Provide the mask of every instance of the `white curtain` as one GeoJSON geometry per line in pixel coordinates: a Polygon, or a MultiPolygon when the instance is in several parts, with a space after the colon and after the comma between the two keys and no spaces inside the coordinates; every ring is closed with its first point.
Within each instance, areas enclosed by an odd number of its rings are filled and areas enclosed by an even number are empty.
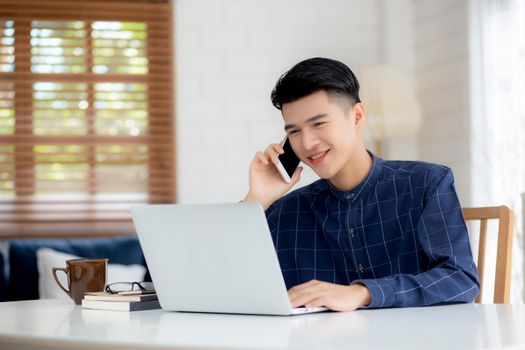
{"type": "Polygon", "coordinates": [[[512,302],[521,303],[525,301],[524,281],[523,206],[522,194],[525,190],[525,0],[472,0],[472,14],[471,37],[473,41],[471,53],[472,69],[471,73],[472,95],[472,153],[474,165],[474,174],[472,183],[474,196],[473,201],[477,205],[487,205],[506,204],[515,211],[517,218],[515,228],[513,260],[513,277],[511,295],[512,302]]]}

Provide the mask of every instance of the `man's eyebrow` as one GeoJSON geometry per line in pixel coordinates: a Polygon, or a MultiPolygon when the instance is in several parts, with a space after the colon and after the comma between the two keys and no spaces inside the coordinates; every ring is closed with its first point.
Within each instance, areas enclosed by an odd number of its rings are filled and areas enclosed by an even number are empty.
{"type": "MultiPolygon", "coordinates": [[[[323,114],[319,114],[309,118],[305,121],[305,123],[309,123],[314,122],[327,116],[327,114],[325,113],[323,114]]],[[[286,124],[284,128],[285,131],[289,129],[297,127],[295,124],[286,124]]]]}

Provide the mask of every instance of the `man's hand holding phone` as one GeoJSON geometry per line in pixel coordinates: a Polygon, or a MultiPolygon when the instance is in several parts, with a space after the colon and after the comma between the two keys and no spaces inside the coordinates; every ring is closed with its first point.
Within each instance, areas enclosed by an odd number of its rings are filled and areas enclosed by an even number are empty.
{"type": "MultiPolygon", "coordinates": [[[[282,165],[279,159],[280,155],[287,153],[281,144],[270,144],[264,152],[257,152],[250,165],[249,180],[249,191],[244,200],[258,202],[266,209],[274,202],[290,190],[300,179],[302,167],[297,167],[293,174],[289,182],[285,181],[277,167],[282,165]]],[[[294,153],[290,146],[289,152],[294,153]]]]}

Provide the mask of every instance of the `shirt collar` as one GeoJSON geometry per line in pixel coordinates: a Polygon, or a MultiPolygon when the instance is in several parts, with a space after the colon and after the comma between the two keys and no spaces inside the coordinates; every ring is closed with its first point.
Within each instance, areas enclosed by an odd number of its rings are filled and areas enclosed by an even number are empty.
{"type": "Polygon", "coordinates": [[[368,174],[362,182],[352,189],[344,191],[339,190],[332,185],[329,180],[325,180],[328,184],[330,191],[339,199],[346,202],[353,202],[366,193],[373,187],[374,187],[381,172],[382,167],[384,160],[378,156],[367,150],[367,151],[372,157],[372,165],[371,169],[368,174]]]}

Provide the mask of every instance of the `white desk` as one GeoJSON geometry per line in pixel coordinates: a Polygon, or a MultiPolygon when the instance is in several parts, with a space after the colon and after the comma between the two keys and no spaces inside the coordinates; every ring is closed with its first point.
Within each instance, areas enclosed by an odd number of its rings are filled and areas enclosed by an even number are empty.
{"type": "Polygon", "coordinates": [[[0,303],[0,349],[131,349],[135,348],[152,349],[302,349],[415,349],[448,349],[525,348],[525,305],[480,305],[472,304],[422,308],[366,310],[349,313],[325,313],[288,317],[177,313],[158,310],[127,313],[92,310],[83,310],[69,302],[54,300],[32,301],[0,303]]]}

